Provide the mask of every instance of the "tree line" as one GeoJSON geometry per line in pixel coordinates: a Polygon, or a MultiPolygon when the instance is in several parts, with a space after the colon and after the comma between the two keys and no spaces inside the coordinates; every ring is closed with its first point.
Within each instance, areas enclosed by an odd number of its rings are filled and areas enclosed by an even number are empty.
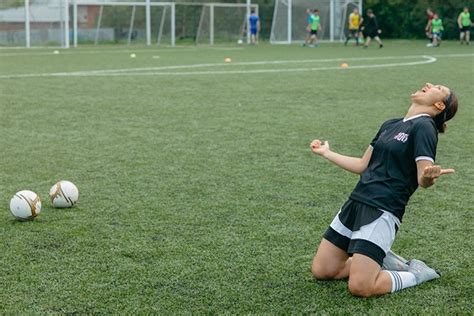
{"type": "Polygon", "coordinates": [[[371,8],[375,13],[383,31],[382,36],[385,38],[395,38],[410,39],[425,38],[424,29],[427,23],[427,18],[426,9],[430,8],[441,17],[444,26],[443,39],[455,39],[459,37],[459,32],[457,22],[458,16],[466,5],[472,10],[474,9],[474,0],[419,0],[415,1],[403,0],[364,0],[364,10],[371,8]]]}
{"type": "MultiPolygon", "coordinates": [[[[363,15],[365,15],[366,10],[370,8],[374,11],[381,26],[383,38],[404,39],[418,39],[425,38],[425,27],[427,23],[427,18],[426,9],[431,8],[434,12],[439,14],[443,21],[444,28],[443,39],[458,39],[459,33],[457,22],[457,18],[465,6],[469,7],[474,13],[474,0],[363,0],[363,15]]],[[[269,38],[270,34],[271,24],[275,0],[252,0],[253,3],[259,4],[259,9],[262,20],[262,38],[269,38]]],[[[239,2],[245,2],[245,0],[236,0],[239,2]]]]}

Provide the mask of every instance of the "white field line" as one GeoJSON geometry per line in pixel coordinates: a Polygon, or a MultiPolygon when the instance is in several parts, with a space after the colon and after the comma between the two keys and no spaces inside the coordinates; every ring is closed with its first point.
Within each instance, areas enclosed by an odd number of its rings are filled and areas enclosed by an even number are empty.
{"type": "Polygon", "coordinates": [[[203,75],[216,75],[239,74],[255,74],[272,73],[295,72],[303,72],[329,70],[341,70],[346,71],[350,69],[358,69],[381,68],[409,66],[425,64],[436,62],[436,58],[428,56],[424,56],[425,60],[421,61],[409,62],[401,63],[379,64],[365,65],[351,66],[348,68],[342,68],[339,66],[322,67],[304,68],[293,68],[265,69],[243,70],[204,71],[182,72],[146,72],[112,73],[96,74],[92,76],[166,76],[180,76],[203,75]]]}
{"type": "Polygon", "coordinates": [[[394,67],[418,65],[436,62],[436,58],[429,56],[386,56],[384,57],[339,58],[329,59],[293,60],[271,61],[245,62],[222,64],[224,63],[201,64],[155,67],[102,70],[97,70],[73,72],[45,73],[29,74],[7,75],[0,75],[0,79],[32,78],[39,77],[77,77],[100,76],[126,76],[175,75],[181,76],[184,75],[200,75],[223,74],[246,74],[267,73],[290,72],[303,72],[321,70],[330,70],[341,69],[340,67],[330,66],[331,67],[292,68],[237,70],[194,71],[182,72],[171,72],[168,70],[194,69],[216,67],[245,66],[268,65],[296,64],[319,63],[357,61],[392,60],[395,59],[410,59],[421,58],[421,61],[383,64],[361,65],[350,66],[349,69],[363,69],[387,67],[394,67]]]}
{"type": "Polygon", "coordinates": [[[101,70],[81,71],[76,73],[96,74],[97,73],[101,74],[106,73],[123,73],[139,71],[153,71],[168,70],[191,69],[201,68],[218,67],[246,66],[267,65],[290,64],[324,63],[346,61],[366,61],[379,60],[402,59],[412,59],[425,57],[426,56],[396,56],[374,57],[344,58],[322,59],[292,60],[262,61],[250,62],[218,63],[197,64],[153,67],[131,68],[119,69],[101,70]]]}
{"type": "Polygon", "coordinates": [[[5,57],[37,56],[46,56],[57,55],[53,53],[56,49],[59,53],[59,55],[73,55],[96,54],[118,54],[141,53],[150,53],[154,54],[159,53],[170,53],[190,51],[205,50],[239,51],[245,49],[242,47],[207,47],[203,46],[193,47],[185,47],[177,48],[179,47],[167,48],[168,47],[164,46],[159,47],[146,49],[133,49],[133,47],[116,50],[109,49],[95,50],[80,50],[82,49],[75,50],[71,50],[59,48],[53,48],[49,51],[36,52],[14,53],[10,52],[6,53],[1,53],[2,48],[0,51],[0,58],[5,57]]]}
{"type": "MultiPolygon", "coordinates": [[[[409,59],[422,58],[425,56],[396,56],[374,57],[345,58],[323,59],[292,60],[291,60],[244,62],[224,63],[223,62],[217,63],[196,64],[153,67],[130,68],[102,70],[94,70],[73,72],[61,73],[52,73],[38,74],[41,75],[63,76],[68,75],[74,76],[83,75],[92,75],[114,73],[142,72],[147,71],[154,71],[173,70],[202,68],[219,67],[247,66],[266,65],[289,64],[324,63],[346,61],[367,61],[378,60],[401,59],[409,59]]],[[[23,76],[33,76],[36,74],[26,74],[23,76]]]]}

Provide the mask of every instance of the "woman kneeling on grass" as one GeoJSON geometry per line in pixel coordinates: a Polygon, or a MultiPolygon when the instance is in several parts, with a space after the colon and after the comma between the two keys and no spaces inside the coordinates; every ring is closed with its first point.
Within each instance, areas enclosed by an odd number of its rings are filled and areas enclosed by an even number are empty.
{"type": "Polygon", "coordinates": [[[366,297],[385,294],[420,284],[439,277],[438,273],[423,262],[415,259],[408,262],[390,251],[402,219],[407,202],[418,186],[425,188],[432,186],[440,175],[453,173],[454,169],[444,169],[434,164],[439,131],[443,133],[446,127],[445,123],[455,115],[458,105],[457,98],[451,90],[445,86],[428,84],[411,95],[411,104],[404,118],[388,120],[383,124],[363,156],[359,158],[348,157],[331,151],[328,143],[316,139],[311,144],[312,151],[348,171],[361,175],[360,180],[347,201],[336,216],[325,233],[312,263],[312,272],[315,278],[324,280],[349,278],[348,285],[350,291],[353,295],[366,297]]]}

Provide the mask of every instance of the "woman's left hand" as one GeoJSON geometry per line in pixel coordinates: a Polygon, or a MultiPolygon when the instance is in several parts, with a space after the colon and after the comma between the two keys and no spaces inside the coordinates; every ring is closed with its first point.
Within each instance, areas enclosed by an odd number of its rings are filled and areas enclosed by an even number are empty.
{"type": "Polygon", "coordinates": [[[450,174],[455,172],[455,170],[450,168],[446,169],[442,169],[439,165],[432,165],[424,168],[423,171],[422,176],[425,178],[432,179],[436,179],[442,175],[446,174],[450,174]]]}

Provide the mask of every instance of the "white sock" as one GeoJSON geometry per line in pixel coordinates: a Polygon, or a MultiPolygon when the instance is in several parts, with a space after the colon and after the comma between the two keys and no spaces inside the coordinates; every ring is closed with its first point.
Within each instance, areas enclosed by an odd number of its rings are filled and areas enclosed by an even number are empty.
{"type": "Polygon", "coordinates": [[[392,283],[392,289],[391,291],[392,293],[406,288],[411,287],[416,285],[416,278],[414,274],[410,272],[400,271],[384,271],[386,272],[390,275],[392,283]]]}

